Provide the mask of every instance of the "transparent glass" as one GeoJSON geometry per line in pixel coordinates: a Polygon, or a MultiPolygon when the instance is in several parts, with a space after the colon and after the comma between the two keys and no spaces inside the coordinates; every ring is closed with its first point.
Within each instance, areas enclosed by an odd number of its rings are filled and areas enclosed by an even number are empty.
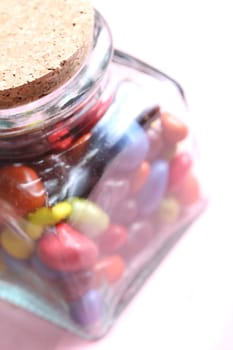
{"type": "Polygon", "coordinates": [[[0,223],[1,255],[0,298],[22,307],[44,318],[85,338],[96,339],[104,335],[112,324],[115,318],[124,308],[167,252],[204,208],[206,204],[201,182],[201,173],[183,90],[177,82],[163,73],[127,54],[113,49],[110,30],[101,15],[96,11],[95,27],[92,52],[79,72],[63,86],[49,95],[27,105],[0,111],[0,223]]]}

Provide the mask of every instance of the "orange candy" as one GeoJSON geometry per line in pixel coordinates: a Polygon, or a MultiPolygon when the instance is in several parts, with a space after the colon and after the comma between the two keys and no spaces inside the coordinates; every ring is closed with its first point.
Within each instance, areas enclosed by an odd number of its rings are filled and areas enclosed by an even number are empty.
{"type": "Polygon", "coordinates": [[[176,194],[176,196],[180,203],[185,206],[191,205],[198,201],[201,197],[201,193],[199,183],[196,177],[191,173],[190,173],[185,176],[179,188],[179,190],[176,194]]]}
{"type": "Polygon", "coordinates": [[[143,162],[142,162],[136,173],[133,178],[131,184],[131,191],[135,193],[136,192],[137,192],[143,187],[147,180],[149,176],[151,167],[149,162],[145,161],[143,162]]]}
{"type": "Polygon", "coordinates": [[[180,119],[173,115],[169,113],[162,113],[161,115],[161,119],[163,131],[164,136],[167,142],[174,144],[183,140],[187,137],[188,133],[188,128],[180,119]]]}
{"type": "Polygon", "coordinates": [[[4,200],[11,205],[16,211],[16,213],[23,216],[28,213],[32,211],[45,205],[46,199],[46,194],[45,189],[42,182],[35,171],[31,168],[26,166],[7,166],[7,167],[0,169],[0,198],[4,200]]]}
{"type": "Polygon", "coordinates": [[[99,260],[96,264],[94,268],[94,270],[101,281],[102,277],[103,278],[107,280],[108,282],[112,284],[116,282],[123,276],[125,269],[125,263],[121,256],[115,255],[111,256],[105,257],[99,260]]]}

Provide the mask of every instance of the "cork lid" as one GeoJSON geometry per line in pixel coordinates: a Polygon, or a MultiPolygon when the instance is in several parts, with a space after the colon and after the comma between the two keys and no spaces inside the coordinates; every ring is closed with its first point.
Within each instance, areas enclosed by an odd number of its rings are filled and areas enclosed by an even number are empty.
{"type": "Polygon", "coordinates": [[[27,103],[35,100],[50,93],[71,78],[74,73],[78,71],[91,49],[94,23],[94,12],[91,0],[33,0],[29,1],[21,0],[9,0],[0,2],[0,109],[13,107],[27,103]]]}

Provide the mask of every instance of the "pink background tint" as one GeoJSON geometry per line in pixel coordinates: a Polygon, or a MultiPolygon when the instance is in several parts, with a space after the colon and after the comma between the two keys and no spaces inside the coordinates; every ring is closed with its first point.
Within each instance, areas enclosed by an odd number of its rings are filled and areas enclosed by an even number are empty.
{"type": "Polygon", "coordinates": [[[106,17],[112,28],[115,46],[133,54],[175,77],[185,88],[192,113],[192,122],[197,135],[204,165],[204,174],[207,179],[212,199],[208,209],[170,253],[117,322],[115,326],[106,338],[96,343],[88,344],[83,343],[73,336],[37,318],[1,302],[0,344],[3,350],[13,350],[20,348],[27,350],[83,350],[150,349],[169,350],[173,349],[186,350],[233,350],[233,262],[232,187],[233,171],[232,165],[233,133],[231,128],[233,115],[232,102],[233,55],[231,50],[233,26],[230,0],[195,0],[145,0],[141,1],[121,0],[97,0],[93,2],[106,17]]]}

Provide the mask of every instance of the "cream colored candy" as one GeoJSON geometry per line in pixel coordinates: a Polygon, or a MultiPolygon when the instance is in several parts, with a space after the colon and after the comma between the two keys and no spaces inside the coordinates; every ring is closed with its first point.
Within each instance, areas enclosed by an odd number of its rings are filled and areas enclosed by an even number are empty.
{"type": "Polygon", "coordinates": [[[176,199],[172,197],[167,197],[163,198],[157,211],[157,215],[161,222],[165,223],[166,224],[171,224],[175,222],[178,218],[180,213],[180,206],[176,199]]]}
{"type": "Polygon", "coordinates": [[[3,249],[10,255],[15,258],[25,260],[23,259],[28,259],[32,254],[34,250],[35,246],[34,240],[28,239],[29,240],[23,239],[10,231],[10,230],[6,229],[2,232],[1,237],[1,244],[3,249]]]}
{"type": "Polygon", "coordinates": [[[77,198],[73,197],[75,198],[70,199],[70,203],[72,206],[72,212],[69,219],[71,223],[75,225],[80,231],[82,233],[92,238],[99,236],[103,232],[108,228],[110,222],[109,217],[101,208],[94,203],[88,200],[84,199],[77,198]]]}

